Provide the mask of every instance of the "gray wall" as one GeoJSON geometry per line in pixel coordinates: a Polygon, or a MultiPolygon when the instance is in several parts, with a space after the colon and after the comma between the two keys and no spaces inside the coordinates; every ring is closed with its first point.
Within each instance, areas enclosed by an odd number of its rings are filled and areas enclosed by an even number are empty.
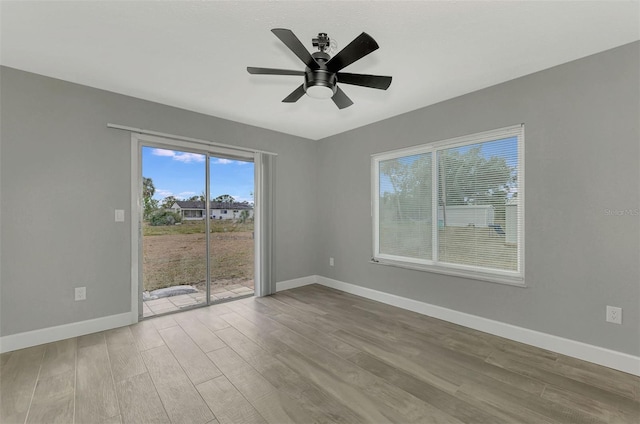
{"type": "Polygon", "coordinates": [[[1,205],[0,336],[130,311],[130,226],[114,223],[113,209],[125,209],[130,220],[130,135],[105,127],[110,122],[277,152],[276,278],[280,281],[315,274],[635,355],[640,354],[640,225],[638,216],[606,216],[605,210],[640,208],[640,98],[639,43],[635,43],[316,142],[6,68],[1,68],[0,197],[1,205]],[[370,213],[370,154],[521,123],[526,123],[526,289],[428,273],[370,264],[372,235],[370,213]],[[624,322],[622,327],[604,322],[605,304],[624,308],[624,322]],[[87,302],[73,302],[73,287],[87,285],[87,302]],[[335,267],[328,267],[328,256],[336,258],[335,267]]]}
{"type": "Polygon", "coordinates": [[[640,207],[639,145],[640,87],[639,57],[640,43],[634,43],[325,139],[320,141],[318,170],[319,232],[317,269],[323,276],[539,331],[635,355],[640,355],[640,228],[638,216],[607,216],[604,209],[636,209],[640,207]],[[372,264],[368,262],[372,254],[370,154],[512,125],[525,122],[526,210],[526,288],[522,288],[372,264]],[[623,326],[605,323],[605,304],[623,307],[623,326]],[[335,267],[328,267],[329,256],[335,257],[335,267]]]}
{"type": "Polygon", "coordinates": [[[4,336],[26,331],[122,313],[130,310],[130,277],[131,259],[130,236],[130,133],[106,128],[107,123],[115,123],[270,151],[278,152],[276,180],[276,279],[281,281],[313,274],[315,263],[314,227],[315,219],[315,170],[317,145],[309,140],[245,125],[3,67],[0,71],[1,117],[1,208],[0,335],[4,336]],[[87,301],[73,302],[74,288],[78,286],[87,286],[87,301]],[[114,223],[114,209],[126,209],[126,224],[114,223]]]}

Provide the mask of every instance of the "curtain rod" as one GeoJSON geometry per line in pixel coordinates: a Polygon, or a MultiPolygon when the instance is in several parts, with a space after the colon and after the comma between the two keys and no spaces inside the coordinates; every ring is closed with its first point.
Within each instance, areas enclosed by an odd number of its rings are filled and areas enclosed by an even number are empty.
{"type": "Polygon", "coordinates": [[[259,153],[277,156],[277,153],[255,149],[231,145],[200,139],[182,136],[159,132],[138,128],[115,124],[107,123],[108,128],[127,131],[137,133],[161,137],[176,140],[185,141],[211,146],[220,147],[255,153],[259,153]]]}

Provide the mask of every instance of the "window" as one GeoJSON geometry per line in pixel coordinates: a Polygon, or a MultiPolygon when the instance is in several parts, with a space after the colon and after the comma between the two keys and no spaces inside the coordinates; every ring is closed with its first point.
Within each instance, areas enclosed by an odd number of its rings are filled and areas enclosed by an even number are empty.
{"type": "Polygon", "coordinates": [[[524,285],[524,127],[520,125],[400,150],[372,155],[373,176],[374,261],[382,263],[511,284],[524,285]]]}

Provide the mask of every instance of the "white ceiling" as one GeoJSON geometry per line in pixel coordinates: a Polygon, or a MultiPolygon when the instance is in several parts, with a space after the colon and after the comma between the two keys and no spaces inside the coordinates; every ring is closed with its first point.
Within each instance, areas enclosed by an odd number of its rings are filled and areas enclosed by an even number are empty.
{"type": "Polygon", "coordinates": [[[608,1],[417,1],[409,2],[283,1],[279,2],[215,1],[93,1],[1,2],[1,61],[3,65],[311,139],[319,139],[640,39],[640,1],[608,1]],[[303,70],[304,66],[269,30],[273,28],[290,28],[312,52],[311,37],[325,31],[342,48],[364,30],[378,42],[380,49],[346,68],[345,72],[393,75],[393,82],[387,91],[340,85],[355,104],[339,111],[331,100],[317,100],[305,96],[292,105],[280,101],[302,83],[302,77],[249,75],[246,66],[268,67],[303,70]]]}

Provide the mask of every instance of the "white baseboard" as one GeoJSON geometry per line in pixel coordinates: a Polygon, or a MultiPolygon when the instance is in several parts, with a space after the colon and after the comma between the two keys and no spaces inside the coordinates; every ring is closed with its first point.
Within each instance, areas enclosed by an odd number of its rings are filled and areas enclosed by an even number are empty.
{"type": "Polygon", "coordinates": [[[491,334],[551,351],[601,365],[628,373],[640,376],[640,357],[536,331],[493,320],[387,293],[320,276],[314,276],[318,284],[387,304],[491,334]]]}
{"type": "Polygon", "coordinates": [[[294,288],[303,286],[317,283],[318,276],[314,275],[310,276],[304,277],[278,282],[276,285],[276,292],[294,288]]]}
{"type": "MultiPolygon", "coordinates": [[[[125,313],[116,315],[68,324],[36,330],[0,337],[0,353],[8,352],[29,347],[71,338],[124,326],[137,322],[137,319],[134,320],[131,313],[125,313]]],[[[313,275],[305,277],[279,282],[276,285],[276,290],[280,291],[316,283],[317,277],[313,275]]]]}
{"type": "Polygon", "coordinates": [[[41,329],[0,337],[0,353],[8,352],[29,347],[93,333],[124,326],[137,322],[137,316],[135,320],[130,312],[129,312],[120,314],[67,324],[41,329]]]}
{"type": "MultiPolygon", "coordinates": [[[[470,328],[594,363],[632,374],[640,376],[640,357],[516,326],[395,295],[316,275],[279,282],[275,285],[278,292],[315,283],[390,305],[464,326],[470,328]]],[[[110,316],[0,337],[0,354],[11,351],[124,326],[137,322],[130,312],[110,316]]]]}

